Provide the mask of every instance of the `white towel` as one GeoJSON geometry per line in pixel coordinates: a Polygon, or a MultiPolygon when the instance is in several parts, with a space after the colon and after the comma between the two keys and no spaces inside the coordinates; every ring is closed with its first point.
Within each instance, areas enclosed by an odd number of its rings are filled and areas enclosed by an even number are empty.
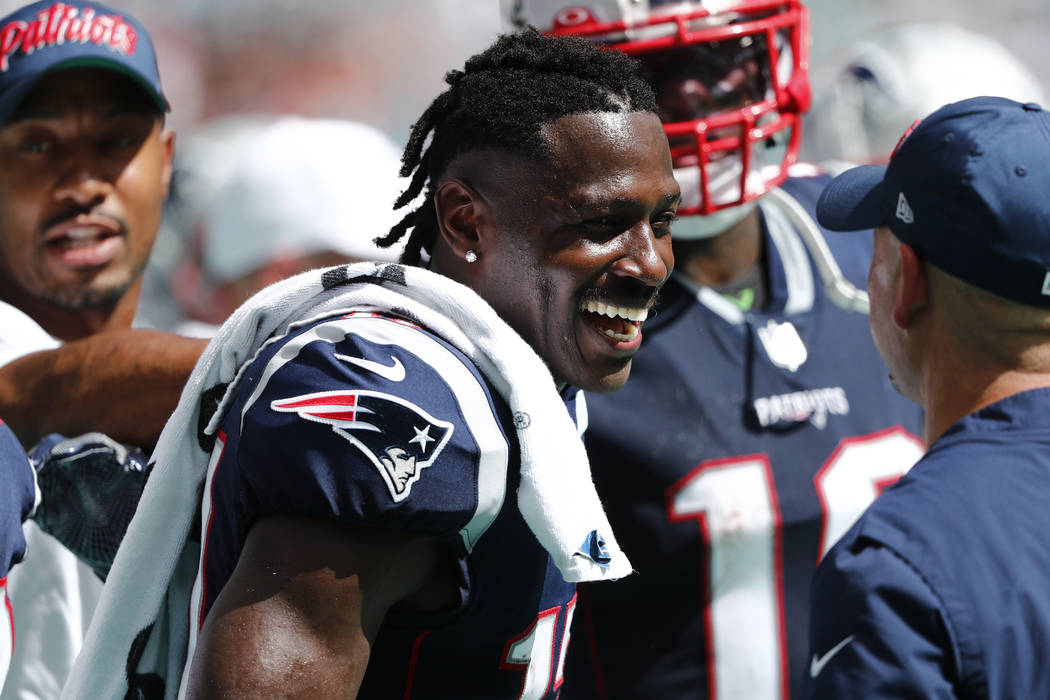
{"type": "Polygon", "coordinates": [[[304,273],[266,288],[237,310],[216,334],[193,371],[175,411],[162,433],[153,456],[156,466],[112,568],[81,653],[63,692],[63,698],[123,698],[133,677],[137,687],[150,686],[152,673],[166,680],[164,698],[177,697],[189,636],[189,596],[200,560],[199,543],[187,536],[201,524],[195,522],[210,457],[198,441],[202,393],[217,385],[231,383],[204,432],[214,436],[243,369],[261,348],[299,325],[353,309],[393,312],[410,318],[452,344],[475,362],[513,411],[521,452],[521,476],[517,503],[522,516],[568,582],[617,578],[630,574],[631,566],[616,542],[593,486],[583,444],[543,361],[473,290],[452,280],[420,268],[372,263],[357,264],[304,273]]]}

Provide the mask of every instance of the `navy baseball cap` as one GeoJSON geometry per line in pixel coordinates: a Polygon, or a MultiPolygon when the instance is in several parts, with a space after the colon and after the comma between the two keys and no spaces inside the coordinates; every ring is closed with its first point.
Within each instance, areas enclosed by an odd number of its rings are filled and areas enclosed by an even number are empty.
{"type": "Polygon", "coordinates": [[[1025,304],[1050,308],[1050,114],[1034,103],[1024,104],[998,97],[976,97],[944,106],[907,131],[886,166],[865,165],[846,171],[832,181],[818,199],[817,218],[826,229],[852,231],[887,225],[898,239],[914,248],[921,258],[953,276],[989,292],[1025,304]]]}
{"type": "Polygon", "coordinates": [[[135,19],[98,3],[81,1],[63,2],[44,0],[23,7],[0,20],[0,124],[8,119],[34,84],[47,73],[60,69],[79,67],[99,67],[125,74],[139,84],[163,114],[171,109],[163,94],[153,44],[145,28],[135,19]]]}

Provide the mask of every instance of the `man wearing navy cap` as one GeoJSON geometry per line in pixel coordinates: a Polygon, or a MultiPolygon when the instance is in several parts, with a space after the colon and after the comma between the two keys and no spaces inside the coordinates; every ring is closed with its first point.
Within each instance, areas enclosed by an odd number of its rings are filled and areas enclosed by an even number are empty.
{"type": "Polygon", "coordinates": [[[1050,247],[1050,115],[1037,105],[981,96],[943,107],[905,134],[888,166],[863,166],[843,173],[828,186],[817,205],[820,222],[830,229],[848,231],[875,227],[875,251],[868,278],[872,334],[899,391],[925,408],[926,454],[899,483],[884,492],[820,564],[812,589],[811,659],[805,695],[811,698],[1050,698],[1050,545],[1050,247]]]}
{"type": "MultiPolygon", "coordinates": [[[[165,101],[149,34],[134,18],[96,3],[48,1],[23,6],[0,21],[0,412],[25,446],[52,431],[74,435],[100,429],[120,440],[149,446],[172,407],[204,343],[130,328],[139,297],[142,273],[157,231],[170,179],[174,135],[164,127],[165,101]]],[[[14,610],[16,648],[2,698],[56,697],[78,651],[101,585],[93,573],[34,525],[27,525],[28,557],[8,578],[8,591],[14,610]]]]}

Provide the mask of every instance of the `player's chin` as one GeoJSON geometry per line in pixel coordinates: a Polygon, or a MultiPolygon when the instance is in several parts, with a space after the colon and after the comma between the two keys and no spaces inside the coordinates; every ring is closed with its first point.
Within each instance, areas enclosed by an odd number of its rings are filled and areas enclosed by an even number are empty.
{"type": "Polygon", "coordinates": [[[589,363],[584,369],[579,380],[573,383],[581,389],[591,393],[609,393],[617,391],[627,382],[631,367],[631,358],[618,358],[614,360],[609,358],[604,358],[603,360],[589,363]]]}
{"type": "Polygon", "coordinates": [[[122,275],[111,279],[95,279],[86,284],[82,283],[71,283],[60,285],[56,285],[47,290],[45,297],[52,303],[60,307],[71,310],[104,309],[114,306],[124,295],[130,287],[133,281],[122,275]]]}

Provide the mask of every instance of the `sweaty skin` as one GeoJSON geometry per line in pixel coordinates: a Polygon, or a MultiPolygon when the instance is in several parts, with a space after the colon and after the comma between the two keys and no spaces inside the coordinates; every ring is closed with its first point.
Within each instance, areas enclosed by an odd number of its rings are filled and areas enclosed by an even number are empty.
{"type": "Polygon", "coordinates": [[[641,312],[652,306],[657,292],[674,267],[670,230],[681,192],[673,177],[666,137],[655,113],[635,112],[570,115],[543,127],[552,152],[550,165],[492,152],[465,154],[450,166],[451,177],[436,189],[448,238],[437,245],[431,267],[476,289],[548,364],[556,380],[596,392],[611,392],[626,382],[632,358],[643,338],[632,330],[625,341],[609,337],[604,331],[610,324],[583,308],[589,300],[641,312]],[[467,264],[463,258],[467,249],[476,250],[478,261],[467,264]]]}

